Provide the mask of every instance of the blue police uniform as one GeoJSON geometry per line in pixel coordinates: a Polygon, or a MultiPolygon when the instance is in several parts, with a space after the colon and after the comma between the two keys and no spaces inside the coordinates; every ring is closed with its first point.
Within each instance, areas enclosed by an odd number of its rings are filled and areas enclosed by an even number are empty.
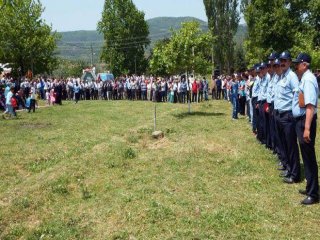
{"type": "Polygon", "coordinates": [[[275,140],[274,142],[275,134],[274,115],[273,116],[274,104],[274,85],[275,75],[277,75],[273,73],[270,77],[270,80],[268,85],[267,94],[267,101],[269,109],[268,115],[269,119],[269,126],[268,131],[267,146],[271,149],[272,149],[275,154],[275,140]]]}
{"type": "MultiPolygon", "coordinates": [[[[267,74],[261,78],[260,85],[260,90],[258,98],[259,106],[259,112],[258,123],[259,121],[258,128],[258,133],[257,138],[262,144],[266,144],[267,136],[267,118],[265,109],[266,109],[267,92],[268,84],[270,77],[270,76],[271,75],[267,74]]],[[[266,64],[262,62],[261,67],[262,68],[266,68],[266,64]]]]}
{"type": "MultiPolygon", "coordinates": [[[[258,75],[257,77],[256,75],[252,89],[252,107],[253,111],[252,128],[253,132],[255,133],[257,132],[258,120],[259,113],[259,109],[256,108],[256,106],[258,103],[258,97],[260,90],[260,82],[261,80],[258,75]]],[[[260,71],[259,67],[256,65],[255,64],[254,68],[259,71],[260,71]]]]}
{"type": "Polygon", "coordinates": [[[318,85],[316,77],[312,74],[310,70],[307,70],[303,75],[299,85],[298,91],[296,91],[293,99],[292,108],[293,116],[296,120],[296,131],[303,161],[304,165],[305,172],[305,176],[307,181],[306,191],[307,195],[319,201],[319,192],[318,171],[318,167],[316,159],[315,148],[315,143],[317,123],[317,117],[318,95],[319,94],[318,85]],[[309,143],[305,142],[303,136],[305,128],[306,114],[306,107],[299,107],[299,94],[303,94],[305,106],[310,105],[314,106],[315,111],[310,128],[310,137],[311,141],[309,143]]]}
{"type": "MultiPolygon", "coordinates": [[[[278,115],[279,109],[278,105],[279,106],[278,102],[281,100],[276,96],[279,96],[279,87],[278,89],[279,84],[278,84],[280,79],[282,77],[276,74],[274,76],[274,86],[273,90],[274,100],[274,108],[273,112],[274,122],[274,141],[275,151],[281,164],[284,165],[284,159],[282,158],[283,148],[283,144],[280,138],[279,132],[277,127],[279,123],[278,120],[278,115]]],[[[278,62],[280,66],[280,61],[278,62]]]]}
{"type": "Polygon", "coordinates": [[[297,75],[289,68],[286,72],[282,74],[276,86],[275,94],[276,102],[276,126],[279,136],[279,138],[282,143],[282,147],[280,147],[280,157],[283,165],[287,171],[284,181],[288,183],[300,182],[300,169],[299,152],[297,142],[297,136],[295,130],[295,121],[292,114],[292,102],[294,94],[298,89],[298,84],[299,84],[297,75]]]}

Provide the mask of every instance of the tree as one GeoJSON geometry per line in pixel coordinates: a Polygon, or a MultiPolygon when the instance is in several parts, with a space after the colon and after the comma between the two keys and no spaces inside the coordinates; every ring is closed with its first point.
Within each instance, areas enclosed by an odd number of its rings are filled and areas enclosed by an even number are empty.
{"type": "Polygon", "coordinates": [[[25,75],[28,70],[32,70],[34,74],[42,73],[46,72],[50,73],[54,69],[56,62],[55,51],[59,37],[56,32],[52,32],[52,28],[45,23],[41,18],[41,15],[44,10],[39,0],[22,0],[20,1],[15,1],[14,7],[4,7],[2,10],[2,16],[0,19],[0,61],[9,62],[16,69],[20,69],[20,74],[25,75]]]}
{"type": "Polygon", "coordinates": [[[295,54],[299,51],[308,51],[311,55],[316,48],[319,35],[319,11],[320,5],[319,0],[272,0],[268,1],[260,0],[244,0],[242,3],[242,10],[248,26],[248,37],[244,45],[246,52],[246,58],[250,65],[258,61],[263,61],[271,51],[276,51],[281,52],[285,50],[290,50],[295,54]]]}
{"type": "Polygon", "coordinates": [[[246,61],[245,58],[245,54],[244,49],[242,45],[237,45],[235,51],[235,60],[234,65],[235,71],[242,72],[246,71],[247,67],[246,61]]]}
{"type": "Polygon", "coordinates": [[[164,39],[156,42],[153,49],[152,49],[149,62],[149,72],[157,76],[163,76],[168,75],[168,67],[166,62],[166,58],[163,54],[167,46],[170,41],[170,39],[164,39]]]}
{"type": "Polygon", "coordinates": [[[53,71],[53,75],[59,77],[63,78],[72,77],[81,77],[83,69],[88,68],[89,64],[83,60],[78,60],[74,61],[65,59],[58,59],[58,61],[57,68],[53,71]]]}
{"type": "Polygon", "coordinates": [[[161,44],[157,44],[153,50],[153,54],[150,63],[150,68],[152,73],[158,74],[164,71],[168,74],[178,74],[186,72],[190,73],[194,71],[197,73],[205,75],[209,72],[212,65],[211,60],[211,54],[213,37],[210,32],[204,33],[201,31],[199,22],[192,21],[183,23],[181,29],[173,32],[169,41],[161,44]]]}
{"type": "Polygon", "coordinates": [[[220,68],[220,73],[224,69],[230,73],[233,67],[234,63],[234,50],[235,48],[234,37],[237,31],[240,19],[240,14],[238,10],[238,0],[203,0],[208,20],[209,27],[215,37],[216,36],[213,46],[214,46],[214,51],[215,61],[220,68]]]}
{"type": "Polygon", "coordinates": [[[7,7],[13,7],[15,3],[15,0],[3,0],[1,1],[0,2],[0,9],[7,7]]]}
{"type": "Polygon", "coordinates": [[[311,0],[309,3],[308,8],[310,12],[309,11],[309,15],[308,19],[310,23],[314,30],[314,36],[313,40],[315,47],[320,47],[320,1],[318,0],[311,0]]]}
{"type": "Polygon", "coordinates": [[[98,31],[104,35],[104,44],[101,59],[108,63],[111,71],[116,75],[120,75],[126,72],[129,73],[143,73],[146,69],[147,65],[147,61],[145,57],[145,50],[150,42],[148,37],[149,33],[149,28],[147,23],[144,18],[145,14],[137,9],[132,0],[105,0],[104,8],[101,21],[98,24],[98,31]]]}

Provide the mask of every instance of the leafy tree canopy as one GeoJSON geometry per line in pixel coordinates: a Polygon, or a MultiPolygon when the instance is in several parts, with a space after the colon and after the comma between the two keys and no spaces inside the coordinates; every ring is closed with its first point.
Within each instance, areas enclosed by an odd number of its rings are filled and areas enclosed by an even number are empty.
{"type": "Polygon", "coordinates": [[[212,50],[212,42],[214,38],[212,37],[211,33],[201,31],[199,23],[194,21],[182,23],[182,27],[180,30],[173,32],[172,37],[168,41],[157,43],[154,49],[152,57],[150,61],[150,71],[155,74],[176,74],[184,72],[190,72],[194,71],[201,74],[207,74],[210,70],[212,66],[211,58],[212,50]]]}
{"type": "Polygon", "coordinates": [[[8,62],[12,64],[14,68],[20,70],[19,74],[24,75],[29,70],[33,70],[33,74],[43,73],[45,72],[50,73],[56,65],[55,49],[59,38],[56,32],[52,33],[52,28],[41,19],[41,15],[44,10],[39,0],[21,0],[19,1],[15,1],[14,7],[4,7],[2,10],[2,15],[0,19],[0,61],[4,62],[8,62]]]}
{"type": "Polygon", "coordinates": [[[147,61],[145,57],[145,48],[149,45],[150,41],[148,37],[149,33],[149,28],[144,18],[145,14],[137,9],[132,0],[105,0],[104,8],[101,21],[98,24],[98,31],[104,35],[104,44],[101,59],[108,63],[110,69],[115,75],[119,75],[123,73],[143,73],[146,69],[147,65],[147,61]]]}

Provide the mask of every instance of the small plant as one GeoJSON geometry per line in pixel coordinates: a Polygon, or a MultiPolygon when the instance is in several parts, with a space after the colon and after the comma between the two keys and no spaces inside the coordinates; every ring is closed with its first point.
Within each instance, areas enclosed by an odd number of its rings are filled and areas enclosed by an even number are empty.
{"type": "Polygon", "coordinates": [[[170,134],[177,133],[175,132],[177,131],[172,128],[168,128],[164,131],[168,134],[170,134]]]}
{"type": "Polygon", "coordinates": [[[53,193],[63,195],[68,195],[69,193],[69,191],[68,186],[69,182],[68,178],[64,177],[61,177],[56,181],[51,184],[51,189],[53,193]]]}
{"type": "Polygon", "coordinates": [[[14,205],[20,208],[21,209],[26,209],[30,207],[31,206],[31,202],[29,198],[27,197],[23,197],[25,198],[18,199],[14,201],[14,205]]]}
{"type": "Polygon", "coordinates": [[[136,155],[135,151],[131,148],[128,148],[124,150],[123,155],[125,159],[133,159],[137,156],[136,155]]]}
{"type": "Polygon", "coordinates": [[[133,143],[138,143],[139,139],[138,137],[134,135],[130,135],[129,137],[128,135],[127,141],[130,143],[135,144],[133,143]]]}
{"type": "Polygon", "coordinates": [[[90,193],[86,184],[84,184],[84,182],[80,179],[78,179],[78,185],[79,185],[82,196],[82,199],[85,200],[86,200],[92,197],[91,193],[90,193]]]}

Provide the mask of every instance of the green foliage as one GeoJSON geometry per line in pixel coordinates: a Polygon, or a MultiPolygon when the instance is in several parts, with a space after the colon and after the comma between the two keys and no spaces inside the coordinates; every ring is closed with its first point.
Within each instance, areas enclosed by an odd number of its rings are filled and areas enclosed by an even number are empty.
{"type": "Polygon", "coordinates": [[[68,186],[70,183],[69,178],[64,176],[58,179],[50,184],[50,186],[52,193],[65,196],[69,194],[69,191],[68,186]]]}
{"type": "Polygon", "coordinates": [[[214,43],[214,53],[215,61],[218,65],[220,67],[220,71],[224,70],[230,73],[234,66],[234,50],[235,48],[234,37],[237,32],[238,27],[240,19],[240,14],[238,8],[238,0],[221,0],[217,1],[213,0],[203,0],[205,6],[206,14],[208,18],[209,27],[215,37],[216,36],[214,43]]]}
{"type": "Polygon", "coordinates": [[[70,77],[81,77],[82,75],[82,70],[88,67],[89,63],[88,65],[84,60],[75,60],[59,59],[58,62],[57,68],[53,71],[53,75],[59,77],[65,78],[70,77]]]}
{"type": "Polygon", "coordinates": [[[15,5],[15,1],[17,0],[3,0],[1,1],[0,2],[0,9],[2,9],[6,7],[13,7],[15,5]]]}
{"type": "Polygon", "coordinates": [[[156,42],[151,54],[149,64],[149,71],[153,74],[159,76],[163,76],[168,75],[168,69],[166,61],[167,60],[164,53],[167,46],[170,40],[168,39],[163,39],[165,40],[160,40],[157,42],[156,42]]]}
{"type": "Polygon", "coordinates": [[[263,61],[270,52],[273,51],[281,52],[285,50],[290,50],[295,56],[300,52],[307,52],[314,56],[315,61],[315,65],[318,65],[317,46],[319,46],[320,38],[319,32],[320,28],[319,17],[320,4],[318,0],[309,0],[305,1],[301,0],[273,0],[269,1],[259,0],[253,1],[242,1],[242,11],[243,9],[245,19],[248,25],[248,38],[244,44],[246,52],[246,59],[251,66],[258,61],[263,61]]]}
{"type": "Polygon", "coordinates": [[[314,38],[313,40],[316,47],[320,47],[320,1],[318,0],[310,0],[309,3],[308,8],[310,12],[309,11],[309,15],[308,19],[315,32],[314,38]]]}
{"type": "Polygon", "coordinates": [[[126,148],[123,152],[123,157],[126,159],[134,159],[136,156],[136,154],[134,150],[130,147],[128,148],[126,148]]]}
{"type": "Polygon", "coordinates": [[[235,51],[235,56],[234,69],[239,72],[245,71],[247,67],[246,61],[245,58],[245,54],[244,49],[242,45],[237,45],[235,51]]]}
{"type": "Polygon", "coordinates": [[[213,36],[209,32],[203,33],[198,22],[192,21],[194,22],[188,22],[182,23],[182,27],[179,31],[174,31],[169,41],[159,42],[153,50],[153,54],[150,63],[150,71],[155,74],[163,74],[164,72],[168,74],[175,74],[183,72],[189,72],[194,71],[201,74],[207,74],[211,64],[211,57],[213,36]]]}
{"type": "Polygon", "coordinates": [[[34,74],[42,73],[46,72],[50,73],[54,68],[56,64],[56,58],[54,55],[57,41],[59,37],[54,31],[52,34],[52,28],[41,19],[41,15],[44,9],[39,1],[33,0],[23,0],[19,1],[16,1],[14,7],[6,8],[8,7],[2,8],[2,16],[0,19],[0,61],[13,63],[15,69],[20,68],[20,74],[23,75],[29,70],[27,69],[33,70],[34,74]]]}
{"type": "Polygon", "coordinates": [[[245,45],[247,55],[247,59],[251,65],[252,64],[257,61],[261,61],[273,50],[280,52],[289,49],[293,46],[296,28],[296,20],[290,16],[290,12],[284,5],[282,0],[276,0],[268,1],[258,0],[256,1],[252,1],[245,6],[244,16],[249,28],[248,35],[248,40],[245,45]],[[257,49],[261,47],[261,51],[257,49]]]}
{"type": "Polygon", "coordinates": [[[108,63],[110,69],[115,75],[119,75],[125,72],[131,73],[143,73],[147,66],[147,61],[144,55],[146,47],[149,45],[150,41],[148,37],[149,33],[148,26],[144,18],[144,13],[138,10],[131,0],[105,0],[104,8],[101,21],[98,24],[98,29],[100,33],[103,33],[105,42],[104,43],[101,59],[108,63]]]}

